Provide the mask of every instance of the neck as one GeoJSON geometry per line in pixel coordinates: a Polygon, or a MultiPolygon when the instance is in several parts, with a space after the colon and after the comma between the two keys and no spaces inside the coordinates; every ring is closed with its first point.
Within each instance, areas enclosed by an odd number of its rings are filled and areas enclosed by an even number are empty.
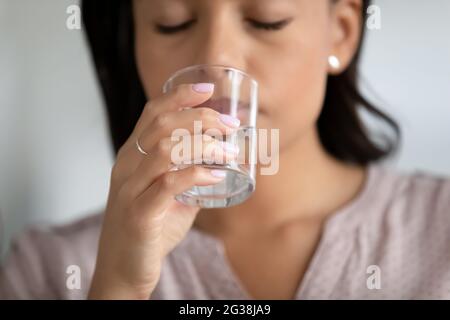
{"type": "Polygon", "coordinates": [[[260,175],[260,168],[257,169],[256,189],[249,199],[242,204],[227,208],[215,209],[201,209],[195,221],[195,226],[214,235],[221,236],[225,234],[242,234],[247,233],[251,230],[272,230],[285,225],[293,221],[321,221],[351,200],[357,195],[362,186],[365,176],[365,171],[361,167],[345,164],[328,155],[323,148],[319,140],[316,130],[311,130],[310,135],[297,142],[280,150],[279,169],[275,175],[260,175]],[[253,227],[258,224],[258,228],[253,227]]]}

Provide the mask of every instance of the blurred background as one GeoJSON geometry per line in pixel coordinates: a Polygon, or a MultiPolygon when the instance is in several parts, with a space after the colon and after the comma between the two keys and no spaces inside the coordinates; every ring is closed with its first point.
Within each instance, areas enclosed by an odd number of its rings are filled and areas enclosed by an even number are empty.
{"type": "MultiPolygon", "coordinates": [[[[88,53],[82,30],[69,30],[66,25],[68,7],[79,2],[74,0],[0,0],[0,175],[1,253],[4,254],[12,236],[31,224],[65,223],[103,209],[107,198],[110,171],[113,164],[113,154],[109,139],[103,102],[88,53]]],[[[381,10],[381,30],[367,30],[367,40],[363,54],[363,74],[370,98],[397,120],[403,130],[403,142],[399,155],[383,164],[409,173],[418,170],[450,176],[450,39],[448,35],[450,28],[450,0],[380,0],[374,2],[381,10]]]]}

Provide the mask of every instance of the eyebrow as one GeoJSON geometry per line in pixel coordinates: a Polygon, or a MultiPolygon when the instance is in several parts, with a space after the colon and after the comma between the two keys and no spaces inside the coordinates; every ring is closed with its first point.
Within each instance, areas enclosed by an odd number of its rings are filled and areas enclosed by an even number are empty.
{"type": "MultiPolygon", "coordinates": [[[[165,14],[169,13],[174,11],[174,7],[175,8],[180,10],[186,7],[191,1],[187,0],[153,0],[149,1],[141,0],[137,0],[140,4],[144,6],[144,8],[153,9],[158,9],[156,10],[152,10],[152,12],[158,14],[158,15],[165,14]]],[[[146,11],[148,10],[143,10],[146,11]]]]}
{"type": "MultiPolygon", "coordinates": [[[[276,8],[278,8],[297,3],[297,0],[219,0],[221,1],[225,1],[229,3],[239,3],[243,5],[243,7],[252,7],[258,10],[263,6],[269,7],[269,9],[276,11],[276,8]]],[[[173,9],[173,6],[178,6],[179,8],[190,5],[198,4],[199,0],[150,0],[152,1],[136,0],[139,2],[150,6],[155,5],[162,10],[166,10],[173,9]]],[[[205,1],[212,1],[210,0],[202,0],[205,1]]]]}

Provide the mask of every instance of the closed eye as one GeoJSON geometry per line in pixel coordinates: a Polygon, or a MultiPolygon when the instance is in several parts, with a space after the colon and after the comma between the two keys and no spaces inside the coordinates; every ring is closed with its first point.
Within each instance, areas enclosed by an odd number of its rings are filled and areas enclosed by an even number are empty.
{"type": "MultiPolygon", "coordinates": [[[[281,29],[287,25],[292,19],[287,19],[275,22],[270,23],[257,21],[252,19],[246,19],[254,28],[270,31],[276,31],[281,29]]],[[[173,26],[168,26],[159,24],[155,26],[158,33],[165,34],[173,34],[177,32],[182,31],[190,27],[196,20],[192,19],[181,24],[173,26]]]]}
{"type": "Polygon", "coordinates": [[[156,25],[156,29],[159,33],[166,34],[171,34],[187,29],[191,24],[195,22],[195,20],[190,20],[181,24],[173,26],[169,26],[161,25],[160,24],[156,25]]]}
{"type": "Polygon", "coordinates": [[[260,22],[255,20],[249,19],[248,18],[248,22],[256,28],[265,30],[274,31],[279,30],[286,26],[292,19],[287,19],[275,22],[270,23],[264,22],[260,22]]]}

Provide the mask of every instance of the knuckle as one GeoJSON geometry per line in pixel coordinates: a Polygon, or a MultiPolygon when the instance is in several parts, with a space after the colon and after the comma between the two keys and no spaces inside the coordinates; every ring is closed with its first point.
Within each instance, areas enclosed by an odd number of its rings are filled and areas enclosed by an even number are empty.
{"type": "Polygon", "coordinates": [[[158,128],[162,128],[168,125],[169,118],[168,114],[164,113],[161,114],[157,115],[154,120],[154,126],[158,128]]]}
{"type": "Polygon", "coordinates": [[[163,175],[161,179],[161,185],[162,189],[167,190],[171,189],[175,184],[175,177],[173,174],[167,173],[163,175]]]}
{"type": "Polygon", "coordinates": [[[171,149],[171,141],[167,139],[160,139],[162,140],[158,141],[156,149],[157,149],[157,153],[161,154],[162,155],[166,155],[170,153],[171,149]]]}
{"type": "Polygon", "coordinates": [[[158,96],[150,101],[147,101],[138,120],[137,124],[140,122],[144,121],[144,119],[151,119],[154,117],[155,111],[155,106],[160,103],[160,99],[158,96]]]}

